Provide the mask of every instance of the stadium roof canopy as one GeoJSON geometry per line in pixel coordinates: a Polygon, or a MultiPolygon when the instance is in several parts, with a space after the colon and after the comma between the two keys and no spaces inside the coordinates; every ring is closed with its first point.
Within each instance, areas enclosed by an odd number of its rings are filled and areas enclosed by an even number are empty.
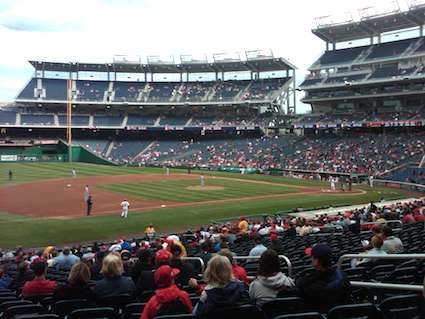
{"type": "Polygon", "coordinates": [[[71,62],[63,63],[59,62],[37,61],[28,61],[37,71],[73,72],[114,72],[137,73],[194,73],[217,72],[226,72],[247,71],[258,72],[295,70],[297,68],[284,58],[279,58],[269,57],[271,58],[248,59],[245,61],[216,61],[211,63],[207,62],[162,63],[161,62],[144,64],[137,62],[126,62],[100,63],[87,63],[71,62]]]}
{"type": "Polygon", "coordinates": [[[425,25],[425,4],[413,6],[407,11],[401,11],[400,9],[390,12],[373,15],[362,14],[360,9],[360,21],[355,21],[351,18],[346,21],[338,23],[330,23],[318,24],[317,28],[312,30],[312,33],[327,42],[336,43],[368,38],[388,32],[418,27],[425,25]]]}

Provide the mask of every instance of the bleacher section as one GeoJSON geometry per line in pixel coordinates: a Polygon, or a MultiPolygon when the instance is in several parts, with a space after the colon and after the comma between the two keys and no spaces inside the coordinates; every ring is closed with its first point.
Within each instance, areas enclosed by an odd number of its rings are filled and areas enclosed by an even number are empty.
{"type": "Polygon", "coordinates": [[[93,125],[96,126],[121,126],[122,124],[123,119],[121,116],[107,115],[95,115],[94,118],[93,125]]]}
{"type": "Polygon", "coordinates": [[[43,79],[42,82],[43,87],[46,91],[46,100],[48,100],[63,101],[67,99],[67,84],[66,80],[56,79],[43,79]]]}
{"type": "Polygon", "coordinates": [[[352,62],[355,58],[359,56],[362,51],[367,47],[355,47],[357,48],[352,48],[336,50],[332,51],[326,51],[319,59],[320,65],[334,65],[352,62]]]}
{"type": "Polygon", "coordinates": [[[16,114],[18,114],[14,111],[6,111],[0,110],[0,124],[13,125],[17,124],[16,123],[16,114]]]}
{"type": "Polygon", "coordinates": [[[175,95],[176,89],[179,85],[178,83],[168,82],[149,82],[151,83],[147,83],[145,89],[144,93],[143,98],[145,102],[149,101],[156,102],[170,102],[171,96],[172,98],[173,92],[175,95]]]}
{"type": "Polygon", "coordinates": [[[105,92],[107,90],[108,82],[104,81],[93,81],[77,80],[76,83],[76,87],[78,94],[78,98],[76,98],[80,101],[103,101],[105,92]]]}
{"type": "Polygon", "coordinates": [[[75,144],[80,145],[88,149],[92,152],[98,155],[103,155],[106,150],[107,144],[108,146],[108,141],[104,140],[88,140],[78,139],[74,139],[73,142],[75,144]]]}
{"type": "MultiPolygon", "coordinates": [[[[72,115],[72,125],[75,126],[88,126],[89,124],[89,115],[72,115]]],[[[66,115],[58,115],[59,126],[60,125],[66,125],[67,123],[67,119],[66,115]]]]}
{"type": "Polygon", "coordinates": [[[413,39],[409,39],[378,44],[374,45],[371,52],[367,57],[368,60],[373,59],[383,58],[396,57],[403,53],[410,45],[418,41],[418,37],[413,39]]]}
{"type": "Polygon", "coordinates": [[[154,125],[157,118],[156,116],[145,116],[129,115],[128,117],[127,126],[152,126],[154,125]]]}
{"type": "Polygon", "coordinates": [[[53,115],[43,114],[21,114],[21,124],[24,125],[54,125],[54,117],[53,115]]]}
{"type": "Polygon", "coordinates": [[[37,86],[37,82],[35,78],[32,78],[30,81],[19,94],[17,98],[18,99],[28,99],[33,100],[34,98],[34,92],[37,86]]]}
{"type": "Polygon", "coordinates": [[[120,82],[116,81],[118,82],[114,82],[114,90],[115,94],[114,99],[115,102],[136,102],[138,98],[140,93],[144,91],[143,90],[146,84],[145,82],[120,82]]]}
{"type": "Polygon", "coordinates": [[[131,161],[134,156],[135,156],[145,149],[150,143],[149,141],[116,141],[109,156],[109,157],[115,161],[122,163],[126,163],[131,161]]]}

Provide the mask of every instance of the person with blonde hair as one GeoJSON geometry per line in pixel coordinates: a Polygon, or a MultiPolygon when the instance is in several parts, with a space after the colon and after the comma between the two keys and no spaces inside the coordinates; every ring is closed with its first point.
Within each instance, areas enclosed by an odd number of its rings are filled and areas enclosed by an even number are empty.
{"type": "Polygon", "coordinates": [[[90,268],[86,264],[82,262],[78,262],[72,266],[69,274],[67,283],[65,285],[58,287],[53,296],[53,302],[62,300],[77,299],[86,299],[92,302],[95,298],[95,294],[88,284],[91,276],[90,268]]]}
{"type": "Polygon", "coordinates": [[[130,277],[123,276],[124,269],[122,260],[120,254],[115,252],[111,252],[104,258],[102,264],[101,273],[104,278],[96,282],[94,292],[99,298],[117,295],[128,294],[132,295],[135,291],[135,287],[134,283],[130,277]]]}
{"type": "Polygon", "coordinates": [[[248,302],[249,299],[246,285],[240,281],[236,280],[233,276],[231,263],[227,257],[219,255],[215,255],[209,262],[207,268],[204,273],[204,279],[207,284],[202,293],[199,301],[193,310],[193,314],[198,317],[207,317],[211,315],[215,309],[232,306],[248,302]]]}

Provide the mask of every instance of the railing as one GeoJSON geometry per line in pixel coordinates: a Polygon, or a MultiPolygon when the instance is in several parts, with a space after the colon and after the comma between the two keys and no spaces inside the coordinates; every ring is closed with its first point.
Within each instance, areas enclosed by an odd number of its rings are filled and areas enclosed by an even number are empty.
{"type": "Polygon", "coordinates": [[[182,260],[197,261],[200,263],[201,267],[201,273],[203,274],[205,269],[205,265],[203,260],[201,259],[203,258],[197,257],[181,257],[182,260]]]}
{"type": "Polygon", "coordinates": [[[391,180],[378,179],[374,179],[373,183],[374,185],[379,184],[381,184],[386,187],[393,187],[395,186],[401,189],[409,189],[409,190],[425,192],[425,185],[418,184],[414,183],[403,182],[391,180]]]}
{"type": "MultiPolygon", "coordinates": [[[[292,277],[292,265],[288,257],[284,255],[278,255],[279,259],[284,260],[288,267],[288,276],[291,277],[292,277]]],[[[234,256],[236,257],[232,257],[236,260],[259,260],[260,258],[260,256],[234,256]]]]}
{"type": "MultiPolygon", "coordinates": [[[[400,229],[401,229],[403,225],[402,221],[398,220],[386,220],[388,221],[376,222],[371,222],[361,223],[360,226],[366,225],[374,225],[391,224],[396,224],[400,225],[400,229]]],[[[399,229],[398,227],[397,229],[399,229]]]]}
{"type": "Polygon", "coordinates": [[[425,259],[425,254],[397,254],[377,255],[356,254],[345,254],[340,257],[337,264],[339,268],[341,267],[342,263],[343,260],[348,259],[358,258],[371,259],[394,259],[398,260],[403,259],[425,259]]]}
{"type": "Polygon", "coordinates": [[[382,283],[368,282],[350,281],[350,284],[354,287],[368,288],[379,289],[390,289],[401,290],[422,292],[423,290],[423,286],[421,285],[416,285],[398,284],[382,283]]]}

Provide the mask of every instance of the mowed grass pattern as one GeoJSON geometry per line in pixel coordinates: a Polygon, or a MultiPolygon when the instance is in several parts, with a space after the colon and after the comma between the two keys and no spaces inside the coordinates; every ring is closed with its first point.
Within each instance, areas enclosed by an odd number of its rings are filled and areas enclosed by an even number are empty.
{"type": "Polygon", "coordinates": [[[223,187],[223,190],[191,190],[186,188],[193,186],[199,186],[200,182],[197,180],[167,180],[154,182],[100,185],[98,188],[109,191],[120,193],[124,195],[140,197],[147,199],[172,201],[181,202],[194,202],[212,200],[219,200],[229,198],[239,198],[264,195],[294,193],[300,191],[296,188],[277,184],[268,184],[245,181],[229,180],[217,178],[215,179],[206,179],[206,185],[223,187]]]}

